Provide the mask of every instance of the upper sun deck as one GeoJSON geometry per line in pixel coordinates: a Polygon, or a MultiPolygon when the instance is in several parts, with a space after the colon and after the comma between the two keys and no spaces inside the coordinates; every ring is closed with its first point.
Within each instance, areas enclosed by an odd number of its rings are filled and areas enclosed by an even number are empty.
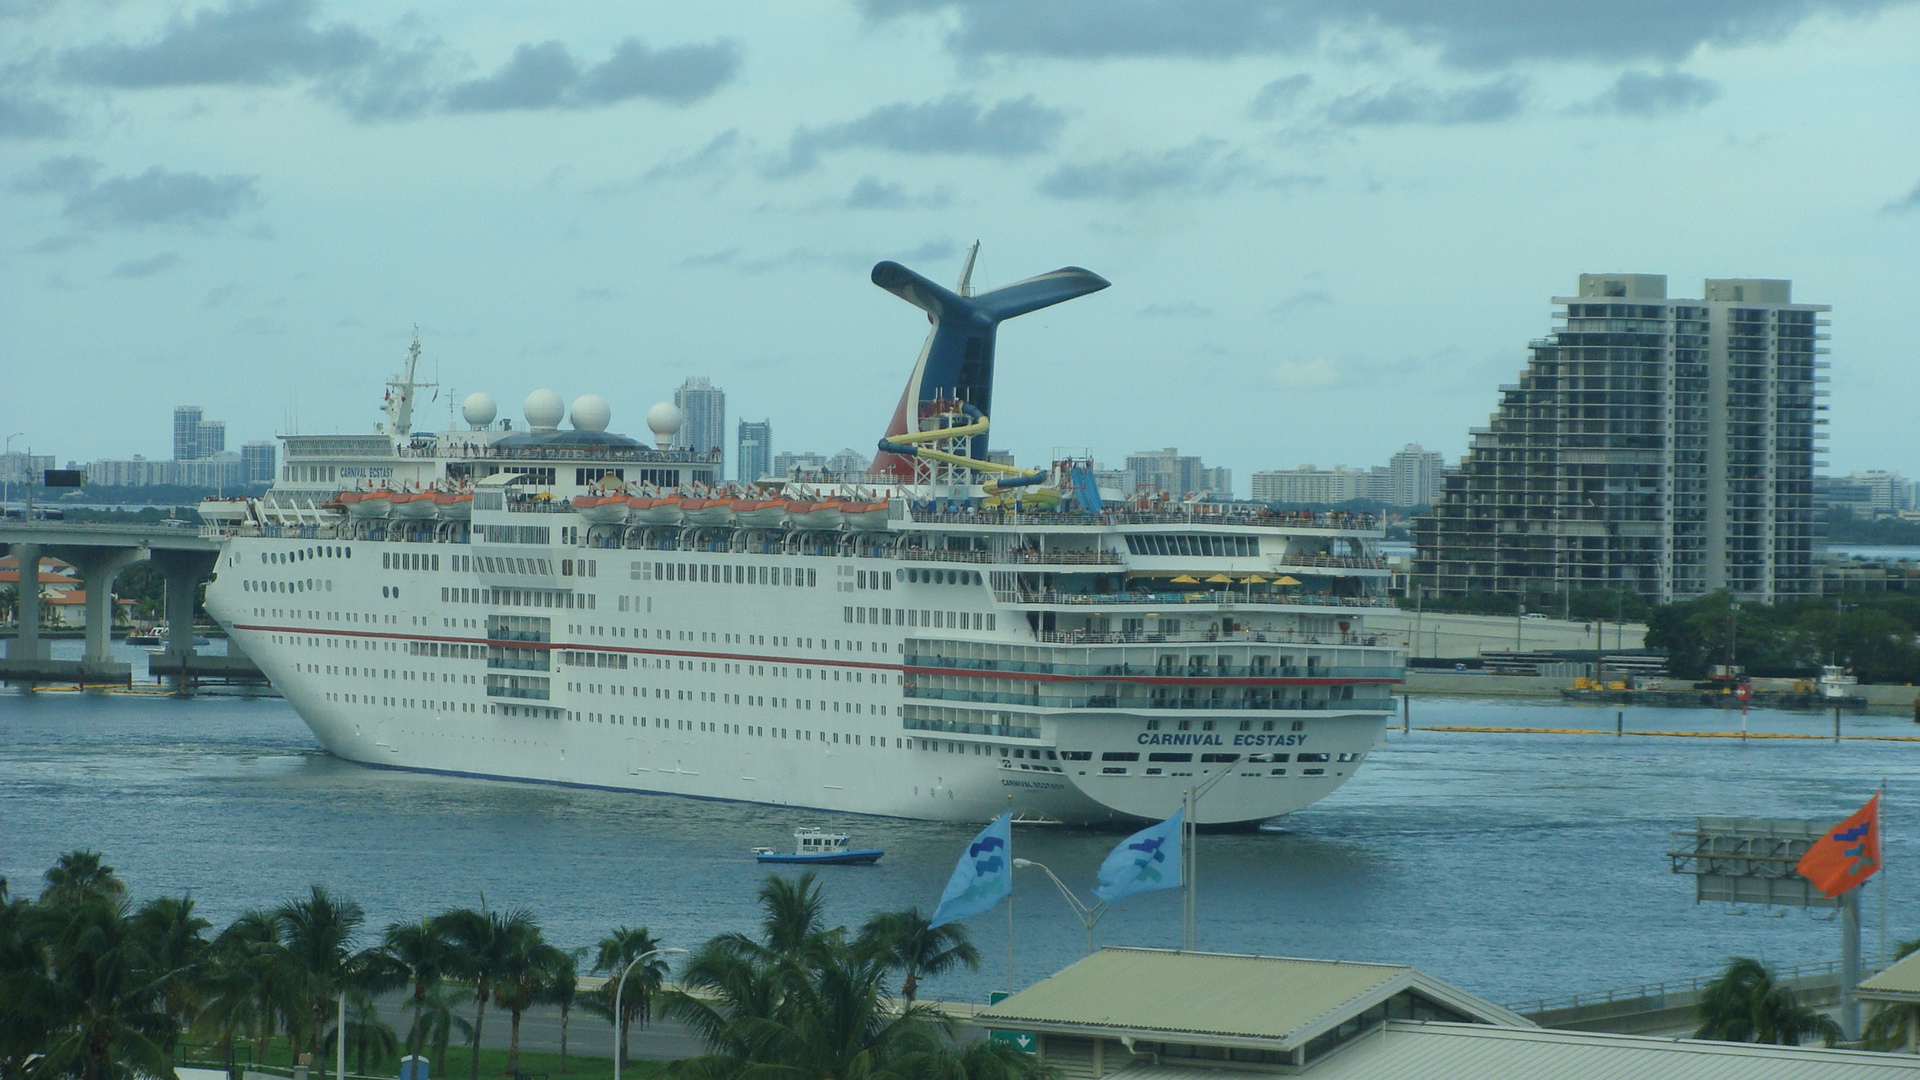
{"type": "Polygon", "coordinates": [[[955,528],[986,531],[1043,529],[1139,531],[1138,527],[1172,527],[1218,531],[1336,534],[1360,537],[1381,535],[1381,523],[1372,515],[1332,512],[1276,511],[1262,506],[1225,503],[1182,503],[1143,509],[1127,507],[1090,512],[1071,510],[1029,512],[979,508],[952,500],[933,500],[929,502],[909,501],[891,516],[892,527],[904,530],[948,531],[955,528]]]}

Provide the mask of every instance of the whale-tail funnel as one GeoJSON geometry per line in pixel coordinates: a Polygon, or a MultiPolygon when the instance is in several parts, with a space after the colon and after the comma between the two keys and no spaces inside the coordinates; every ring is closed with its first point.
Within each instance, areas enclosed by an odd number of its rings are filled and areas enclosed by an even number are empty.
{"type": "MultiPolygon", "coordinates": [[[[924,310],[934,325],[886,433],[887,438],[919,431],[922,407],[941,400],[962,402],[991,415],[995,332],[1002,321],[1109,287],[1108,280],[1079,267],[1066,267],[975,296],[952,291],[893,261],[878,262],[870,273],[873,283],[924,310]]],[[[909,459],[896,454],[882,452],[872,466],[904,480],[912,476],[909,459]]],[[[983,460],[988,450],[986,433],[971,438],[965,456],[983,460]]]]}

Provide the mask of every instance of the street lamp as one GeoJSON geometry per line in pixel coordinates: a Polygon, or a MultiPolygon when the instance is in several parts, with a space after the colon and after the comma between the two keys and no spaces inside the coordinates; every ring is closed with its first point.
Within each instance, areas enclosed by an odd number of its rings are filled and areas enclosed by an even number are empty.
{"type": "Polygon", "coordinates": [[[1055,884],[1085,929],[1087,940],[1087,951],[1090,956],[1094,952],[1093,929],[1109,907],[1105,902],[1089,907],[1080,900],[1049,867],[1037,862],[1022,858],[1014,858],[1013,868],[1038,868],[1055,884]]]}
{"type": "Polygon", "coordinates": [[[621,1003],[625,979],[632,969],[641,962],[663,954],[682,954],[688,951],[680,948],[658,948],[639,955],[630,960],[620,971],[616,985],[614,1020],[616,1031],[616,1045],[614,1049],[614,1061],[613,1080],[620,1080],[621,1058],[621,1048],[618,1044],[620,1034],[623,1032],[622,1022],[621,1003]]]}

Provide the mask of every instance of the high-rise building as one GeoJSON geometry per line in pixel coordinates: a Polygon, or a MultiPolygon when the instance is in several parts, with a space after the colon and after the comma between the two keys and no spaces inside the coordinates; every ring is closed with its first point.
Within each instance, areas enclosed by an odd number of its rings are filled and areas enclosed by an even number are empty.
{"type": "Polygon", "coordinates": [[[190,460],[200,457],[200,428],[202,421],[203,411],[200,406],[184,406],[175,407],[173,414],[173,460],[190,460]]]}
{"type": "Polygon", "coordinates": [[[1331,470],[1320,470],[1308,464],[1292,470],[1265,470],[1253,472],[1251,480],[1251,498],[1258,502],[1296,504],[1335,504],[1374,497],[1376,478],[1371,471],[1337,465],[1331,470]]]}
{"type": "Polygon", "coordinates": [[[1471,448],[1416,531],[1418,583],[1443,593],[1629,587],[1660,603],[1721,590],[1769,603],[1815,593],[1813,467],[1822,412],[1818,404],[1825,305],[1792,304],[1790,281],[1709,278],[1702,299],[1668,299],[1664,275],[1582,274],[1577,296],[1555,298],[1556,332],[1535,342],[1518,384],[1505,386],[1489,427],[1472,429],[1471,448]]]}
{"type": "Polygon", "coordinates": [[[1379,500],[1389,505],[1404,507],[1430,505],[1438,493],[1445,473],[1445,459],[1440,453],[1426,450],[1417,444],[1409,444],[1390,458],[1384,479],[1384,489],[1377,494],[1379,500]]]}
{"type": "Polygon", "coordinates": [[[256,441],[244,444],[241,453],[244,464],[245,482],[250,484],[261,483],[269,483],[275,480],[277,448],[274,443],[267,441],[256,441]]]}
{"type": "Polygon", "coordinates": [[[1180,494],[1197,492],[1211,488],[1209,473],[1198,456],[1181,455],[1175,447],[1155,451],[1137,451],[1126,458],[1125,470],[1132,474],[1137,484],[1154,490],[1180,494]]]}
{"type": "Polygon", "coordinates": [[[840,452],[833,455],[828,459],[827,468],[837,475],[851,478],[866,473],[871,459],[852,448],[844,448],[840,452]]]}
{"type": "Polygon", "coordinates": [[[674,404],[682,410],[683,420],[675,445],[700,451],[725,450],[725,392],[713,386],[706,377],[690,377],[674,392],[674,404]]]}
{"type": "Polygon", "coordinates": [[[811,452],[802,452],[782,451],[775,455],[772,464],[772,475],[779,477],[791,477],[799,473],[821,473],[828,468],[828,460],[825,456],[811,452]]]}
{"type": "Polygon", "coordinates": [[[197,446],[199,451],[194,456],[200,459],[209,458],[224,452],[226,448],[225,442],[226,426],[222,421],[203,421],[198,424],[197,446]]]}
{"type": "Polygon", "coordinates": [[[770,421],[752,422],[741,420],[738,426],[738,438],[736,458],[737,478],[741,483],[750,483],[772,474],[771,427],[770,421]]]}

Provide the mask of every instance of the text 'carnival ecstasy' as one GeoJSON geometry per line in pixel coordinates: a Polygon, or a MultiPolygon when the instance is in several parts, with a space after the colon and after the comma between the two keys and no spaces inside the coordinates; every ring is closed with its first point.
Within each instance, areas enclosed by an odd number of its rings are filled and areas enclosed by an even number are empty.
{"type": "Polygon", "coordinates": [[[927,819],[981,821],[1004,812],[1077,824],[1164,818],[1209,780],[1197,817],[1211,824],[1269,819],[1315,802],[1352,776],[1381,733],[1406,656],[1364,630],[1364,615],[1387,604],[1380,524],[1364,515],[1284,513],[1190,493],[1100,491],[1089,460],[1068,458],[1039,471],[988,459],[995,330],[1001,321],[1106,287],[1100,276],[1071,267],[979,295],[944,288],[895,263],[878,264],[872,281],[925,310],[934,326],[869,473],[726,484],[719,450],[674,448],[680,417],[670,404],[647,413],[657,446],[607,432],[610,408],[591,394],[574,401],[568,429],[560,396],[542,389],[526,399],[526,430],[514,430],[484,393],[463,402],[468,431],[412,432],[418,342],[390,387],[379,434],[287,436],[283,475],[260,500],[212,500],[202,509],[209,528],[228,538],[206,605],[270,677],[333,755],[376,766],[927,819]]]}

